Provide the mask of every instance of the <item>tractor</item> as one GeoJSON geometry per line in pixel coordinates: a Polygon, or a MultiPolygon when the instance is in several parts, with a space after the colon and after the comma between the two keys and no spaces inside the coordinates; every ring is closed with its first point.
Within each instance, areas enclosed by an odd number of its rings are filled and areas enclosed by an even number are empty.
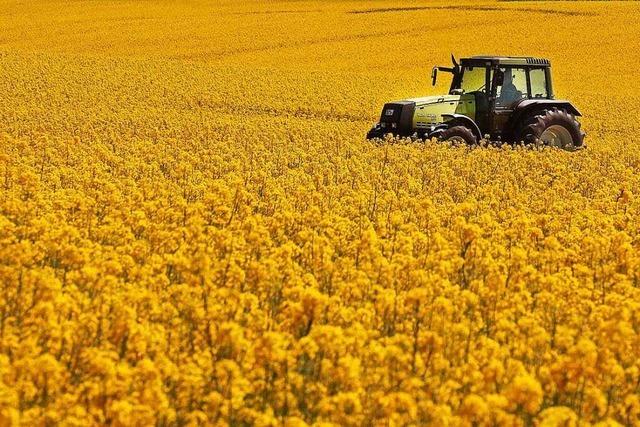
{"type": "Polygon", "coordinates": [[[449,141],[474,145],[483,139],[510,143],[541,144],[571,150],[582,148],[585,134],[576,118],[581,113],[568,100],[555,100],[552,83],[550,60],[528,57],[477,56],[461,59],[459,64],[452,54],[453,67],[436,66],[431,70],[432,85],[436,84],[438,72],[451,73],[453,77],[448,95],[429,96],[398,101],[385,104],[379,122],[367,133],[367,139],[382,138],[387,135],[425,139],[435,138],[441,141],[449,141]]]}

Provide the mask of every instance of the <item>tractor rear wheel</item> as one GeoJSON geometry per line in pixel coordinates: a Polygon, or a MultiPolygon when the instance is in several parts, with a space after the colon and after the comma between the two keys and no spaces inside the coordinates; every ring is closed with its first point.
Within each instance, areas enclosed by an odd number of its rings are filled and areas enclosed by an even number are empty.
{"type": "Polygon", "coordinates": [[[527,143],[538,143],[567,150],[574,150],[583,146],[585,134],[581,129],[581,125],[572,114],[557,108],[538,112],[526,119],[521,127],[519,139],[527,143]]]}
{"type": "Polygon", "coordinates": [[[452,142],[463,143],[469,145],[474,145],[478,142],[476,137],[471,130],[465,126],[453,126],[443,131],[440,137],[440,141],[447,141],[452,142]]]}

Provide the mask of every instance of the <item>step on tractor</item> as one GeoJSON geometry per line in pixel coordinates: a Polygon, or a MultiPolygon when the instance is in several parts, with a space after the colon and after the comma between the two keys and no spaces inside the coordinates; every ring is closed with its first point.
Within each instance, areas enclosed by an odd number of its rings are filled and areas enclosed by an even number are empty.
{"type": "Polygon", "coordinates": [[[439,72],[451,73],[453,77],[448,95],[429,96],[398,101],[385,104],[379,122],[367,133],[367,139],[382,138],[387,135],[425,139],[435,138],[439,140],[476,145],[482,140],[530,144],[540,144],[571,150],[582,148],[585,134],[576,118],[580,113],[568,100],[555,100],[552,83],[550,62],[546,59],[527,57],[476,56],[461,59],[459,64],[452,54],[453,67],[433,67],[431,78],[434,86],[439,72]]]}

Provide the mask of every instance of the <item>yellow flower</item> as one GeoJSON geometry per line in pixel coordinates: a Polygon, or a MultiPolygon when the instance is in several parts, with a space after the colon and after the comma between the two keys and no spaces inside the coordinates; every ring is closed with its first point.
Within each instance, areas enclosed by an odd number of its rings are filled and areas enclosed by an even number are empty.
{"type": "Polygon", "coordinates": [[[525,373],[516,376],[507,387],[506,396],[512,404],[521,407],[527,412],[531,414],[535,413],[539,408],[542,402],[543,396],[542,388],[539,382],[533,377],[525,373]]]}

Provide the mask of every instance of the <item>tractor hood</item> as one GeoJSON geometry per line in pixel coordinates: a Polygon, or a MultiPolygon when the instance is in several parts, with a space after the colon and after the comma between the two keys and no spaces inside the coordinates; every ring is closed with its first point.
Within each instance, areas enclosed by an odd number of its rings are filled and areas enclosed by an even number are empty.
{"type": "Polygon", "coordinates": [[[443,115],[462,114],[474,119],[475,115],[475,103],[473,95],[462,94],[464,95],[440,95],[415,98],[392,102],[385,104],[377,128],[380,134],[391,132],[399,135],[406,136],[428,130],[445,121],[443,115]]]}
{"type": "Polygon", "coordinates": [[[460,95],[440,95],[423,97],[410,99],[409,101],[415,103],[415,112],[412,125],[415,130],[428,129],[446,120],[442,115],[461,114],[467,116],[472,119],[475,119],[475,99],[473,95],[469,94],[464,94],[460,95]]]}

